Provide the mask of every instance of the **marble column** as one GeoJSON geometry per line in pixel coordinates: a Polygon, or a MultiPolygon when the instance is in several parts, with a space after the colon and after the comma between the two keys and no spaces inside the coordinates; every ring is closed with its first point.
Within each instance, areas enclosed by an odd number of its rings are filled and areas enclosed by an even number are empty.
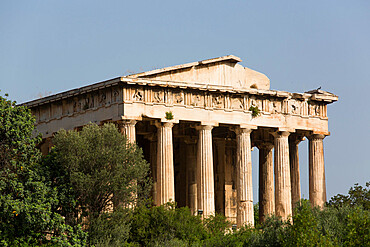
{"type": "Polygon", "coordinates": [[[152,176],[153,179],[152,196],[154,204],[156,204],[157,200],[157,145],[158,147],[157,140],[157,136],[154,134],[152,134],[148,139],[150,142],[150,161],[152,176]]]}
{"type": "Polygon", "coordinates": [[[258,145],[259,151],[259,221],[263,222],[268,215],[273,215],[275,212],[274,186],[274,176],[273,149],[274,145],[269,142],[264,142],[258,145]]]}
{"type": "Polygon", "coordinates": [[[252,176],[251,146],[251,142],[250,135],[253,129],[245,128],[236,128],[237,140],[237,226],[240,227],[244,225],[249,225],[254,226],[254,216],[253,199],[252,176]]]}
{"type": "Polygon", "coordinates": [[[123,120],[120,124],[120,130],[122,134],[126,135],[128,142],[133,143],[137,142],[136,141],[136,135],[135,126],[137,122],[136,120],[123,120]]]}
{"type": "Polygon", "coordinates": [[[196,214],[198,209],[197,204],[197,182],[196,177],[197,155],[197,139],[186,138],[184,139],[186,146],[186,151],[185,149],[186,157],[186,167],[187,189],[187,196],[186,194],[187,199],[186,201],[188,206],[192,213],[192,214],[196,214]]]}
{"type": "Polygon", "coordinates": [[[230,140],[225,140],[225,151],[224,149],[225,157],[224,155],[225,168],[225,215],[229,221],[236,225],[237,213],[237,205],[236,200],[237,196],[236,189],[236,142],[234,146],[234,141],[230,140]]]}
{"type": "Polygon", "coordinates": [[[198,132],[198,139],[197,162],[197,182],[198,210],[203,210],[203,216],[206,217],[214,214],[215,210],[214,182],[213,158],[212,147],[212,132],[213,126],[207,125],[197,126],[198,132]]]}
{"type": "Polygon", "coordinates": [[[319,134],[314,134],[308,137],[309,141],[309,198],[312,206],[314,207],[318,206],[323,207],[326,201],[326,193],[325,176],[324,159],[324,155],[323,140],[326,136],[319,134]]]}
{"type": "Polygon", "coordinates": [[[292,209],[294,209],[297,203],[300,202],[301,198],[301,187],[300,180],[299,159],[299,152],[298,147],[299,143],[303,140],[303,137],[298,135],[290,135],[289,138],[289,149],[290,169],[291,183],[292,205],[292,209]]]}
{"type": "Polygon", "coordinates": [[[174,174],[173,151],[173,143],[172,132],[173,122],[163,122],[161,123],[157,123],[156,125],[158,129],[157,134],[157,185],[156,196],[157,198],[156,205],[161,205],[171,201],[174,202],[175,200],[175,193],[174,174]]]}
{"type": "Polygon", "coordinates": [[[226,156],[226,142],[224,138],[216,140],[216,144],[215,146],[216,150],[216,154],[215,158],[217,162],[213,162],[218,165],[215,168],[215,202],[215,206],[216,212],[217,212],[226,216],[225,211],[225,205],[226,191],[225,180],[226,176],[225,172],[226,156]]]}
{"type": "MultiPolygon", "coordinates": [[[[127,143],[136,143],[136,133],[135,126],[137,122],[136,120],[126,119],[127,120],[123,120],[118,123],[119,129],[122,135],[125,135],[127,139],[127,143]]],[[[132,181],[132,186],[135,187],[135,192],[132,193],[132,197],[136,199],[133,200],[136,201],[137,195],[137,190],[136,192],[137,187],[137,183],[136,180],[134,181],[132,181]]],[[[116,198],[114,198],[114,207],[118,207],[123,204],[116,198]]],[[[134,207],[135,203],[135,202],[134,202],[124,206],[131,208],[134,207]]]]}
{"type": "Polygon", "coordinates": [[[288,137],[290,133],[285,131],[274,132],[274,150],[275,150],[274,154],[275,162],[274,166],[275,182],[275,213],[277,216],[281,216],[283,220],[287,220],[292,216],[291,193],[290,167],[289,156],[289,150],[288,137]]]}

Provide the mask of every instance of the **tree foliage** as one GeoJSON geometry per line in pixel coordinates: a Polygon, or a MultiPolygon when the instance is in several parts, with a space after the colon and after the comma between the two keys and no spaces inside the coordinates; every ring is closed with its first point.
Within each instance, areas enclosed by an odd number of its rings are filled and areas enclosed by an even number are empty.
{"type": "Polygon", "coordinates": [[[37,245],[47,243],[57,243],[60,245],[67,245],[71,243],[78,245],[84,243],[86,236],[76,225],[76,229],[64,224],[63,218],[57,213],[52,210],[53,206],[59,203],[54,190],[47,186],[40,172],[40,153],[36,148],[36,144],[40,142],[40,136],[34,137],[33,133],[34,129],[34,119],[31,114],[30,110],[23,106],[16,106],[16,103],[0,96],[0,240],[2,245],[7,246],[15,246],[28,244],[37,245]]]}
{"type": "Polygon", "coordinates": [[[328,205],[333,207],[337,207],[337,208],[345,206],[354,206],[361,207],[365,210],[370,210],[370,182],[367,182],[365,188],[360,185],[356,184],[352,187],[350,189],[348,193],[348,195],[345,195],[339,194],[330,199],[328,205]]]}
{"type": "Polygon", "coordinates": [[[114,124],[105,124],[101,127],[94,124],[86,125],[80,132],[60,130],[54,137],[53,142],[54,146],[45,161],[48,177],[59,194],[62,202],[59,207],[60,213],[66,216],[71,224],[82,223],[89,230],[91,242],[113,245],[113,241],[124,242],[128,227],[128,217],[124,216],[124,212],[128,213],[126,209],[143,203],[148,199],[151,184],[148,176],[149,164],[144,160],[142,151],[136,144],[132,144],[127,141],[126,137],[119,133],[114,124]],[[120,207],[122,211],[112,211],[120,207]],[[116,221],[116,226],[112,225],[116,221]],[[120,219],[121,223],[117,223],[120,219]]]}

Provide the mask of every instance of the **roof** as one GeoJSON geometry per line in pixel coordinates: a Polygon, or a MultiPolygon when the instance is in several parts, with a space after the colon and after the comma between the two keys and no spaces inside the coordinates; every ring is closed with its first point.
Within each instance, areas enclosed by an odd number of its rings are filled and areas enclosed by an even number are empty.
{"type": "Polygon", "coordinates": [[[210,64],[215,63],[226,62],[237,63],[242,61],[239,57],[232,55],[226,55],[228,56],[224,56],[210,59],[202,60],[197,62],[193,62],[179,65],[168,67],[163,68],[145,72],[129,75],[126,77],[143,77],[172,71],[182,69],[184,69],[196,66],[210,64]]]}

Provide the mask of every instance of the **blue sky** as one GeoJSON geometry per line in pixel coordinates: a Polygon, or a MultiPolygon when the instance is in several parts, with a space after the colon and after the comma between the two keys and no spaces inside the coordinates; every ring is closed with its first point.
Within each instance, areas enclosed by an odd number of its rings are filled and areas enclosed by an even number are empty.
{"type": "MultiPolygon", "coordinates": [[[[347,1],[166,1],[0,1],[0,83],[1,95],[8,93],[13,100],[23,102],[51,93],[55,93],[134,72],[143,71],[231,54],[238,56],[243,60],[243,65],[264,73],[271,79],[271,89],[302,92],[319,87],[339,95],[339,101],[329,106],[329,127],[332,135],[324,139],[328,198],[339,193],[346,193],[355,182],[364,185],[370,179],[370,162],[367,156],[370,146],[370,0],[347,1]]],[[[300,143],[302,195],[308,197],[307,141],[300,143]]],[[[257,151],[253,151],[254,197],[258,201],[257,185],[257,170],[258,166],[257,151]]]]}

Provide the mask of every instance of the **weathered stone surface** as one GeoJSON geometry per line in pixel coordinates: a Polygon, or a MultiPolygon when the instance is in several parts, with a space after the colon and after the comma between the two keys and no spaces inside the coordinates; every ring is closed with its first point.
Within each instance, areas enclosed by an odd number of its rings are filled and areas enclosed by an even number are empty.
{"type": "Polygon", "coordinates": [[[214,181],[213,161],[212,148],[212,132],[213,126],[209,125],[202,125],[197,127],[199,137],[198,141],[197,162],[197,185],[198,205],[198,210],[203,210],[203,215],[208,216],[213,215],[215,212],[214,181]]]}
{"type": "Polygon", "coordinates": [[[268,142],[264,142],[258,146],[259,150],[259,218],[260,222],[263,222],[267,216],[275,214],[275,209],[274,186],[274,170],[273,153],[273,149],[274,145],[268,142]]]}
{"type": "Polygon", "coordinates": [[[190,63],[155,70],[132,75],[128,76],[134,78],[146,78],[156,80],[184,82],[188,82],[229,86],[236,88],[244,88],[269,89],[270,83],[269,79],[263,74],[238,64],[236,63],[241,62],[241,59],[232,55],[227,56],[190,63]]]}
{"type": "Polygon", "coordinates": [[[186,154],[187,184],[187,191],[188,189],[187,198],[187,204],[193,214],[196,214],[198,208],[197,203],[197,139],[185,138],[186,150],[185,149],[186,154]]]}
{"type": "Polygon", "coordinates": [[[300,200],[301,198],[301,189],[300,178],[299,161],[299,157],[298,144],[302,141],[304,137],[300,135],[294,135],[294,134],[289,136],[289,146],[290,168],[291,185],[292,203],[292,207],[293,209],[300,200]]]}
{"type": "Polygon", "coordinates": [[[157,123],[158,132],[157,133],[158,138],[157,155],[157,189],[156,193],[157,199],[156,205],[161,205],[171,201],[174,202],[175,198],[174,172],[173,155],[173,145],[172,132],[173,122],[165,122],[163,123],[157,123]]]}
{"type": "Polygon", "coordinates": [[[274,133],[275,139],[275,162],[274,166],[275,180],[275,212],[277,216],[281,216],[285,220],[289,219],[292,215],[291,194],[291,188],[289,156],[289,150],[288,137],[290,133],[286,131],[280,131],[274,133]]]}
{"type": "Polygon", "coordinates": [[[324,153],[323,140],[326,136],[319,134],[313,134],[308,137],[309,139],[309,198],[312,206],[314,207],[318,206],[323,207],[326,201],[326,191],[325,178],[324,157],[324,153]]]}
{"type": "Polygon", "coordinates": [[[237,211],[237,223],[238,227],[245,225],[249,225],[254,226],[254,214],[253,203],[252,172],[251,149],[251,144],[250,135],[253,129],[247,128],[236,128],[237,140],[237,211]]]}

